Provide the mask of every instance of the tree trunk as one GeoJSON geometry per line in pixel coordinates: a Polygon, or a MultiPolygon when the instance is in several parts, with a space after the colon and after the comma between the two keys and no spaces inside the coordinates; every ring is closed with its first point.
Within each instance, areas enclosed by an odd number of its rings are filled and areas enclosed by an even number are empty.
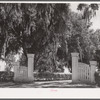
{"type": "Polygon", "coordinates": [[[25,61],[26,66],[28,66],[28,62],[27,51],[24,45],[23,46],[23,52],[25,56],[26,60],[25,61]]]}
{"type": "Polygon", "coordinates": [[[6,43],[4,43],[3,50],[3,55],[5,59],[6,49],[6,43]]]}
{"type": "Polygon", "coordinates": [[[58,48],[57,44],[55,42],[53,48],[54,46],[53,50],[53,54],[52,52],[53,58],[53,62],[55,67],[54,70],[56,70],[58,68],[56,60],[56,56],[58,48]]]}

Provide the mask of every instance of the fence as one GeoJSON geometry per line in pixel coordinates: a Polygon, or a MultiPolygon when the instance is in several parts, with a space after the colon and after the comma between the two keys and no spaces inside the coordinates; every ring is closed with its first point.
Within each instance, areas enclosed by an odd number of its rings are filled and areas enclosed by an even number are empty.
{"type": "Polygon", "coordinates": [[[77,83],[95,83],[95,79],[94,74],[96,70],[96,66],[97,62],[95,61],[90,61],[90,62],[89,66],[88,64],[78,62],[79,54],[77,53],[72,53],[72,82],[77,83]]]}
{"type": "MultiPolygon", "coordinates": [[[[77,53],[72,53],[72,82],[77,83],[95,83],[95,79],[94,74],[96,70],[96,63],[98,62],[94,61],[90,61],[90,64],[89,65],[82,63],[78,62],[79,54],[77,53]]],[[[33,71],[34,65],[33,67],[34,63],[34,54],[28,54],[28,67],[22,66],[19,65],[19,62],[15,62],[14,65],[14,81],[23,82],[29,82],[34,80],[33,71]]]]}

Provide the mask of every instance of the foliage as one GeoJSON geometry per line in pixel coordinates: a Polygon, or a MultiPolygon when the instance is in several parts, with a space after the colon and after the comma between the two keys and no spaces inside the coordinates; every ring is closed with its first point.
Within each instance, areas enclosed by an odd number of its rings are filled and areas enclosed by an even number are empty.
{"type": "MultiPolygon", "coordinates": [[[[27,60],[27,53],[33,53],[37,54],[45,51],[45,47],[49,45],[53,45],[52,55],[53,63],[55,63],[55,56],[56,52],[55,50],[58,37],[59,39],[59,34],[61,34],[62,35],[66,27],[65,20],[68,19],[69,8],[69,4],[1,4],[1,9],[2,7],[1,14],[2,17],[3,15],[2,21],[4,21],[3,25],[1,26],[7,27],[6,30],[1,30],[5,32],[4,33],[5,41],[3,42],[4,50],[4,55],[6,56],[9,52],[14,51],[18,52],[18,51],[22,46],[24,54],[26,57],[27,60]],[[8,17],[9,19],[10,20],[6,21],[8,17]],[[10,38],[8,42],[8,40],[9,36],[10,38]],[[2,12],[3,9],[4,12],[2,12]]],[[[52,61],[52,60],[50,61],[51,63],[52,61]]],[[[56,67],[56,64],[55,65],[56,67]]]]}
{"type": "MultiPolygon", "coordinates": [[[[99,42],[99,31],[93,32],[95,31],[90,30],[89,28],[92,24],[90,20],[96,14],[96,10],[98,10],[98,5],[96,4],[79,4],[78,9],[78,10],[82,11],[82,14],[73,12],[69,9],[70,5],[68,4],[54,4],[56,3],[50,4],[29,4],[20,3],[16,4],[12,4],[8,3],[9,4],[2,4],[4,3],[0,4],[0,43],[0,54],[4,53],[5,59],[10,52],[14,52],[17,53],[20,48],[23,48],[23,52],[22,63],[23,66],[23,59],[26,63],[27,59],[27,53],[34,53],[35,55],[35,69],[37,69],[41,72],[47,71],[52,72],[53,72],[58,68],[56,60],[58,59],[58,61],[64,58],[64,62],[67,62],[66,66],[71,66],[71,52],[79,52],[81,61],[88,63],[90,59],[94,59],[94,55],[95,55],[94,51],[98,48],[99,42]],[[60,54],[58,53],[58,49],[62,49],[61,50],[60,54]],[[61,47],[59,48],[58,43],[61,47]]],[[[64,64],[60,65],[63,66],[63,65],[64,64]]]]}
{"type": "MultiPolygon", "coordinates": [[[[58,49],[57,44],[59,40],[59,36],[60,37],[64,34],[66,26],[65,21],[65,16],[69,17],[68,16],[68,11],[69,13],[68,8],[69,5],[67,4],[52,4],[50,5],[45,6],[47,5],[44,6],[48,7],[50,7],[46,9],[52,8],[50,9],[54,10],[50,13],[51,15],[50,19],[48,19],[49,23],[49,25],[48,24],[44,24],[49,26],[46,26],[45,27],[46,35],[45,39],[46,43],[44,44],[47,44],[43,46],[43,44],[41,48],[45,47],[44,51],[41,53],[40,52],[41,56],[39,61],[38,62],[38,64],[40,60],[40,64],[37,65],[41,65],[41,61],[42,62],[43,68],[46,70],[55,71],[55,70],[57,66],[56,61],[56,59],[57,47],[58,49]],[[62,11],[63,14],[62,15],[60,11],[62,11]],[[62,25],[63,27],[60,26],[62,25]]],[[[44,17],[45,16],[40,15],[43,17],[41,18],[45,20],[44,17]]],[[[43,21],[43,23],[47,22],[47,21],[43,21]]],[[[42,66],[39,68],[42,69],[42,66]]],[[[47,11],[43,12],[46,13],[46,12],[47,11]]],[[[43,6],[42,4],[41,7],[43,6]]],[[[44,10],[43,7],[42,9],[44,10]]],[[[66,19],[68,20],[67,17],[66,19]]],[[[39,55],[38,53],[37,55],[39,55]]],[[[34,49],[34,46],[33,47],[34,49]]]]}
{"type": "Polygon", "coordinates": [[[92,31],[94,30],[89,29],[92,24],[91,22],[92,16],[93,18],[96,14],[96,12],[99,8],[98,4],[79,4],[77,9],[81,11],[82,11],[82,20],[83,18],[86,25],[86,28],[83,28],[87,30],[86,31],[85,30],[82,36],[82,37],[84,41],[82,49],[83,54],[84,58],[83,56],[85,62],[89,63],[89,60],[94,60],[95,58],[95,51],[97,48],[97,44],[98,42],[99,44],[98,39],[95,38],[99,37],[95,34],[96,33],[92,31]]]}
{"type": "Polygon", "coordinates": [[[96,84],[100,87],[100,71],[96,71],[98,72],[95,72],[95,80],[96,84]]]}
{"type": "Polygon", "coordinates": [[[75,13],[71,12],[70,17],[70,21],[71,19],[70,24],[71,28],[69,32],[70,33],[68,38],[66,38],[67,43],[68,47],[68,49],[69,53],[74,52],[79,52],[80,59],[82,62],[89,63],[89,60],[93,60],[94,59],[95,51],[97,47],[98,46],[94,44],[94,41],[95,40],[96,42],[95,43],[99,43],[97,41],[96,39],[93,40],[93,39],[91,39],[92,36],[95,38],[95,35],[96,37],[95,33],[90,29],[88,28],[92,25],[91,21],[90,21],[93,16],[92,16],[96,11],[97,9],[98,11],[98,5],[96,4],[89,4],[91,5],[85,4],[79,4],[78,6],[78,10],[83,11],[83,14],[79,13],[75,13]],[[93,33],[94,33],[94,36],[92,35],[93,33]],[[89,12],[88,14],[86,13],[89,12]]]}
{"type": "Polygon", "coordinates": [[[14,73],[12,72],[8,72],[4,71],[6,72],[0,72],[0,82],[6,82],[13,81],[14,73]]]}
{"type": "Polygon", "coordinates": [[[72,76],[71,74],[66,74],[54,73],[46,72],[44,73],[35,73],[34,76],[36,81],[42,81],[40,80],[44,81],[48,81],[47,80],[51,81],[56,80],[69,80],[73,77],[72,76]]]}
{"type": "Polygon", "coordinates": [[[95,16],[96,14],[96,10],[100,9],[99,8],[98,4],[93,4],[95,3],[91,4],[81,4],[83,3],[79,4],[77,9],[81,11],[82,11],[82,16],[84,20],[85,18],[88,25],[89,25],[91,18],[95,16]]]}

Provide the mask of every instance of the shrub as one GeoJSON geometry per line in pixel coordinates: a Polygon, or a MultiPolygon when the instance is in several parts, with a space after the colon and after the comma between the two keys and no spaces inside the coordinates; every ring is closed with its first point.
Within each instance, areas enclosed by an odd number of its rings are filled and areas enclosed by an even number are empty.
{"type": "Polygon", "coordinates": [[[40,73],[35,73],[34,76],[35,80],[46,80],[44,81],[49,80],[51,81],[52,80],[71,80],[72,79],[72,75],[70,74],[64,74],[56,73],[44,72],[45,73],[42,72],[40,73]]]}
{"type": "Polygon", "coordinates": [[[6,82],[13,81],[14,73],[12,72],[3,71],[1,72],[0,73],[0,82],[6,82]]]}
{"type": "Polygon", "coordinates": [[[95,81],[98,86],[100,86],[100,71],[96,71],[98,72],[95,72],[95,81]]]}

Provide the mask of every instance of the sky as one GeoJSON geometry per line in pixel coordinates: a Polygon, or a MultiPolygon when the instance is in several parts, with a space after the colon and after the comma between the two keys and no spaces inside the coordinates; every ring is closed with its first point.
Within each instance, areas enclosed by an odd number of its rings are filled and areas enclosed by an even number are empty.
{"type": "MultiPolygon", "coordinates": [[[[93,26],[92,24],[91,28],[95,29],[93,30],[100,29],[100,6],[98,11],[96,11],[96,16],[91,19],[91,22],[93,22],[93,26]]],[[[72,11],[77,12],[78,12],[77,9],[77,7],[78,3],[71,3],[71,7],[72,11]]]]}

